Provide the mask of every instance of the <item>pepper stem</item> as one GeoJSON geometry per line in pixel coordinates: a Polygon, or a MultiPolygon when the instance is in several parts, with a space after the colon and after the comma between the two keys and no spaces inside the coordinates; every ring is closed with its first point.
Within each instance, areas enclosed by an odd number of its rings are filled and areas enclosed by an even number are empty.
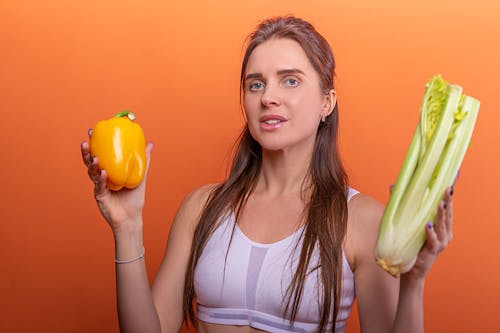
{"type": "Polygon", "coordinates": [[[136,118],[135,114],[133,112],[126,110],[125,110],[118,113],[113,117],[118,118],[123,117],[127,117],[132,121],[134,121],[136,118]]]}

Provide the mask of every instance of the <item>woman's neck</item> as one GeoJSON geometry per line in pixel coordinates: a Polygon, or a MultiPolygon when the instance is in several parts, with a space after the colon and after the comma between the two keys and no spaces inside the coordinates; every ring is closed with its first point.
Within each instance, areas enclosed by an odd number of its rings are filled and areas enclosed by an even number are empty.
{"type": "Polygon", "coordinates": [[[255,192],[266,193],[271,196],[303,194],[304,186],[307,179],[312,153],[312,148],[310,152],[298,151],[296,150],[262,151],[262,166],[255,192]]]}

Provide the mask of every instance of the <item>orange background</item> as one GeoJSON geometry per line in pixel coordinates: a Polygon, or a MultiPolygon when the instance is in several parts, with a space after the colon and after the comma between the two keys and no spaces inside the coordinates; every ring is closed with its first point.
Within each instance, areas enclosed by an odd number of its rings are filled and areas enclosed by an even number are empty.
{"type": "MultiPolygon", "coordinates": [[[[202,184],[224,179],[230,148],[243,122],[238,102],[239,69],[245,37],[263,17],[292,13],[311,21],[331,43],[337,60],[337,87],[340,108],[342,152],[353,186],[385,203],[389,184],[394,182],[415,127],[425,82],[438,72],[450,81],[461,84],[467,93],[480,99],[482,105],[475,132],[456,189],[454,239],[429,274],[425,292],[426,332],[500,332],[500,292],[498,192],[500,185],[498,143],[500,139],[500,103],[498,98],[500,85],[500,3],[492,0],[346,1],[233,1],[123,1],[3,0],[0,4],[0,135],[2,188],[0,202],[0,332],[117,332],[112,234],[95,207],[91,186],[78,151],[89,127],[123,109],[135,110],[147,136],[155,144],[145,211],[145,238],[147,267],[151,280],[160,263],[172,218],[185,193],[202,184]]],[[[349,323],[348,332],[359,332],[356,311],[349,323]]]]}

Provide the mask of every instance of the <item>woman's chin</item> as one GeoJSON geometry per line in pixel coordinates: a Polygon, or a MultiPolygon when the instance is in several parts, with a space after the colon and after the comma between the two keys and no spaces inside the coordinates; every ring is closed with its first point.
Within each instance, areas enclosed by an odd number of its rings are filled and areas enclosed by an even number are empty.
{"type": "Polygon", "coordinates": [[[284,150],[288,147],[285,143],[274,140],[260,140],[262,141],[258,141],[261,147],[263,152],[265,151],[270,152],[276,152],[284,150]]]}

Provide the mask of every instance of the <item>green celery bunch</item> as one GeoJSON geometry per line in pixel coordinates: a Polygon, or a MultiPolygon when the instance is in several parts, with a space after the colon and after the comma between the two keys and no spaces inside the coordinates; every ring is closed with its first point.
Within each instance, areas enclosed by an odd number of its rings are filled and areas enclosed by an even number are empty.
{"type": "Polygon", "coordinates": [[[425,241],[425,224],[435,218],[439,204],[446,188],[452,185],[468,148],[478,114],[480,104],[478,100],[462,94],[462,88],[457,85],[448,84],[441,76],[436,75],[427,84],[420,112],[421,117],[396,182],[393,188],[382,218],[375,251],[376,260],[379,265],[395,277],[412,269],[420,250],[425,241]]]}

